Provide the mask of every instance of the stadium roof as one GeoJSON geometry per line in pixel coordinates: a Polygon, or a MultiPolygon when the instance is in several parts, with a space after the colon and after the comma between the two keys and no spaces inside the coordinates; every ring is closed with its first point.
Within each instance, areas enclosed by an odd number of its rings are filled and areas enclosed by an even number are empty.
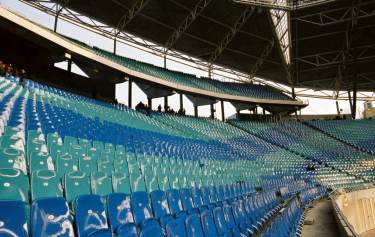
{"type": "Polygon", "coordinates": [[[291,86],[312,88],[322,90],[345,90],[353,88],[352,82],[356,81],[358,90],[370,91],[375,89],[375,51],[374,37],[375,33],[375,1],[369,0],[311,1],[305,6],[301,4],[294,7],[282,7],[271,4],[267,1],[244,0],[240,3],[228,0],[193,0],[189,1],[179,0],[129,0],[125,1],[115,0],[73,0],[54,0],[63,6],[99,21],[114,27],[120,31],[124,31],[165,47],[211,63],[216,64],[268,80],[291,86]],[[273,20],[280,21],[284,13],[277,12],[281,9],[286,10],[285,16],[289,19],[284,27],[284,34],[290,34],[290,42],[280,43],[273,20]],[[286,44],[290,44],[291,65],[288,64],[289,59],[283,57],[283,48],[286,44]]]}

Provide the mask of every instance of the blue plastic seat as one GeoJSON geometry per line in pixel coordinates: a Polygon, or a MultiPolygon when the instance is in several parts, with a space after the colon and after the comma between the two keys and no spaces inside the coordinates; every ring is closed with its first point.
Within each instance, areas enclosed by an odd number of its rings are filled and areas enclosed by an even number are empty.
{"type": "Polygon", "coordinates": [[[179,219],[176,219],[169,221],[167,225],[166,226],[166,233],[167,237],[187,237],[187,235],[184,220],[179,219]]]}
{"type": "Polygon", "coordinates": [[[108,217],[112,232],[116,233],[118,236],[129,237],[137,237],[138,233],[137,228],[134,222],[133,214],[131,208],[130,195],[123,193],[114,193],[109,195],[107,199],[107,203],[108,217]]]}
{"type": "Polygon", "coordinates": [[[213,209],[213,216],[217,231],[219,236],[227,237],[231,237],[232,235],[231,231],[229,229],[225,219],[224,213],[221,207],[217,207],[213,209]]]}
{"type": "Polygon", "coordinates": [[[196,210],[194,204],[191,194],[191,193],[190,189],[186,188],[182,188],[184,189],[180,189],[180,193],[183,209],[189,213],[194,212],[196,210]]]}
{"type": "Polygon", "coordinates": [[[183,209],[182,202],[179,193],[180,192],[176,189],[169,189],[171,190],[167,190],[166,194],[167,194],[168,203],[170,208],[170,212],[174,215],[178,216],[179,215],[184,211],[183,209]]]}
{"type": "Polygon", "coordinates": [[[224,215],[226,223],[227,223],[227,227],[231,230],[232,234],[234,237],[238,237],[241,236],[240,230],[239,229],[235,221],[233,214],[232,207],[229,205],[224,205],[223,208],[224,215]]]}
{"type": "Polygon", "coordinates": [[[133,192],[131,195],[131,205],[134,216],[135,223],[139,226],[143,227],[143,226],[147,224],[149,225],[149,222],[155,222],[157,223],[153,216],[148,196],[146,192],[138,191],[140,192],[133,192]]]}
{"type": "Polygon", "coordinates": [[[74,236],[74,231],[72,223],[72,217],[67,203],[64,198],[60,197],[53,197],[51,198],[45,198],[39,199],[33,202],[32,206],[31,215],[32,236],[38,236],[42,237],[53,236],[61,236],[67,237],[74,236]]]}
{"type": "Polygon", "coordinates": [[[199,217],[198,214],[190,214],[186,219],[186,228],[187,236],[190,237],[204,237],[204,234],[202,228],[201,222],[199,217]]]}
{"type": "Polygon", "coordinates": [[[215,224],[211,210],[206,210],[201,213],[201,219],[203,231],[205,235],[205,236],[216,237],[218,236],[217,230],[215,224]]]}
{"type": "Polygon", "coordinates": [[[22,201],[4,200],[0,200],[0,223],[2,224],[0,227],[0,236],[9,237],[13,236],[22,237],[27,237],[28,235],[26,216],[25,207],[24,203],[22,201]],[[7,233],[13,233],[12,234],[7,233]]]}
{"type": "Polygon", "coordinates": [[[150,195],[152,207],[154,212],[154,217],[158,219],[162,227],[165,228],[166,224],[173,219],[170,212],[166,193],[164,191],[160,190],[156,190],[152,192],[151,193],[150,195]]]}
{"type": "Polygon", "coordinates": [[[78,197],[75,201],[75,217],[76,229],[79,237],[112,237],[112,232],[108,227],[106,214],[104,206],[99,195],[83,195],[78,197]]]}
{"type": "Polygon", "coordinates": [[[201,190],[198,188],[192,188],[192,197],[194,204],[194,206],[200,210],[201,211],[207,209],[204,207],[203,198],[202,200],[201,190]]]}
{"type": "Polygon", "coordinates": [[[140,233],[140,237],[164,237],[163,231],[159,225],[155,224],[146,224],[146,225],[142,227],[142,229],[140,233]]]}

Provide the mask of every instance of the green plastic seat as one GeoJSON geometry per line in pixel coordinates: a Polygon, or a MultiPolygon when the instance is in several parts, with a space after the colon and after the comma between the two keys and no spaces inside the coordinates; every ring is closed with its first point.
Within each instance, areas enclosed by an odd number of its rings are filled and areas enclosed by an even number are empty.
{"type": "Polygon", "coordinates": [[[0,151],[0,158],[1,156],[0,163],[0,167],[3,168],[11,168],[18,169],[25,173],[26,174],[27,172],[26,161],[24,153],[21,150],[13,148],[8,147],[6,148],[2,148],[0,151]]]}
{"type": "Polygon", "coordinates": [[[54,164],[52,158],[48,153],[38,152],[32,152],[30,156],[29,167],[29,169],[31,173],[38,170],[54,170],[54,164]]]}
{"type": "Polygon", "coordinates": [[[78,143],[77,138],[70,136],[65,136],[64,139],[64,144],[70,147],[70,146],[74,145],[78,145],[78,143]]]}
{"type": "Polygon", "coordinates": [[[96,195],[106,196],[112,193],[112,183],[111,176],[104,172],[94,172],[92,173],[91,174],[91,188],[92,194],[98,194],[96,195]]]}
{"type": "Polygon", "coordinates": [[[109,174],[111,174],[113,169],[113,163],[109,161],[98,161],[98,171],[103,172],[109,174]]]}
{"type": "Polygon", "coordinates": [[[63,195],[63,191],[60,179],[55,171],[51,170],[37,170],[32,173],[31,180],[31,190],[32,200],[35,200],[40,198],[53,197],[62,197],[63,195]]]}
{"type": "Polygon", "coordinates": [[[130,174],[130,184],[132,192],[135,192],[142,191],[146,192],[146,188],[144,178],[141,174],[133,173],[134,174],[130,174]]]}
{"type": "Polygon", "coordinates": [[[159,190],[158,180],[156,175],[149,174],[145,176],[145,181],[147,192],[151,193],[151,192],[155,190],[159,190]]]}
{"type": "Polygon", "coordinates": [[[72,171],[76,171],[78,168],[77,164],[75,160],[71,154],[65,153],[66,154],[59,155],[56,162],[56,168],[57,174],[61,177],[63,177],[65,173],[71,172],[72,171]]]}
{"type": "Polygon", "coordinates": [[[5,168],[1,168],[0,171],[0,199],[5,200],[20,200],[26,203],[29,203],[29,185],[28,176],[24,174],[24,173],[17,169],[5,168]]]}
{"type": "Polygon", "coordinates": [[[64,178],[64,185],[65,197],[67,201],[71,203],[74,199],[80,195],[84,195],[92,193],[91,192],[90,184],[89,179],[86,173],[81,171],[73,171],[68,173],[67,173],[64,178]]]}
{"type": "Polygon", "coordinates": [[[78,164],[80,172],[81,171],[88,173],[92,172],[96,172],[98,167],[95,159],[89,156],[81,156],[83,157],[79,157],[78,164]]]}
{"type": "Polygon", "coordinates": [[[129,176],[129,171],[127,161],[124,159],[120,159],[116,158],[113,163],[114,168],[115,172],[123,173],[127,176],[129,176]]]}
{"type": "Polygon", "coordinates": [[[171,188],[169,183],[169,179],[168,176],[158,176],[158,180],[159,188],[164,191],[165,191],[171,188]]]}
{"type": "Polygon", "coordinates": [[[119,172],[115,172],[112,175],[113,192],[119,192],[129,194],[131,193],[131,188],[129,178],[125,173],[119,172]]]}

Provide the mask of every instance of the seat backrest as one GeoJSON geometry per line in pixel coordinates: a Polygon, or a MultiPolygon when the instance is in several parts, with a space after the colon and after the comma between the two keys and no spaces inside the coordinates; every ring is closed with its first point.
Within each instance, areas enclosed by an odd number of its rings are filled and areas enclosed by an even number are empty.
{"type": "Polygon", "coordinates": [[[111,228],[114,232],[120,225],[124,225],[130,223],[134,223],[134,219],[132,210],[131,209],[131,205],[130,196],[129,194],[121,193],[113,193],[108,196],[107,201],[107,205],[108,217],[111,228]]]}
{"type": "Polygon", "coordinates": [[[138,173],[134,173],[130,174],[130,184],[132,191],[133,192],[137,192],[141,191],[146,192],[146,188],[144,179],[142,174],[138,173]]]}
{"type": "Polygon", "coordinates": [[[0,236],[8,236],[27,237],[28,235],[26,216],[24,203],[22,201],[10,200],[0,200],[0,221],[1,225],[0,230],[0,236]],[[12,233],[15,235],[7,235],[7,233],[12,233]]]}
{"type": "Polygon", "coordinates": [[[186,228],[187,236],[190,237],[204,237],[204,234],[202,228],[201,222],[199,216],[196,214],[190,214],[186,219],[186,228]]]}
{"type": "Polygon", "coordinates": [[[230,205],[224,205],[223,209],[224,213],[225,220],[228,226],[228,228],[234,228],[236,225],[235,220],[233,214],[232,206],[230,205]]]}
{"type": "Polygon", "coordinates": [[[64,198],[60,197],[53,197],[49,198],[45,198],[39,199],[33,202],[32,206],[31,215],[32,236],[74,236],[74,231],[72,223],[73,220],[67,203],[64,198]]]}
{"type": "Polygon", "coordinates": [[[201,220],[203,231],[205,235],[205,236],[216,237],[218,236],[217,230],[215,224],[211,210],[206,210],[201,213],[201,220]]]}
{"type": "Polygon", "coordinates": [[[111,176],[103,172],[94,172],[92,173],[91,174],[91,188],[92,194],[97,194],[102,196],[106,196],[112,193],[112,183],[111,176]]]}
{"type": "Polygon", "coordinates": [[[213,214],[214,220],[219,236],[223,236],[228,232],[228,228],[224,215],[224,213],[221,207],[217,207],[213,209],[213,214]]]}
{"type": "Polygon", "coordinates": [[[24,202],[27,203],[29,202],[29,183],[28,178],[21,170],[9,168],[0,168],[0,199],[5,200],[19,200],[24,202]]]}
{"type": "Polygon", "coordinates": [[[65,176],[64,182],[65,192],[65,196],[68,202],[71,202],[75,200],[78,196],[90,194],[90,185],[89,180],[86,174],[86,173],[79,171],[72,171],[74,172],[67,173],[65,176]]]}
{"type": "Polygon", "coordinates": [[[140,237],[164,237],[163,231],[161,227],[159,225],[151,224],[150,225],[146,225],[143,227],[142,228],[140,233],[140,237]]]}
{"type": "Polygon", "coordinates": [[[192,188],[192,196],[194,203],[195,207],[197,207],[198,208],[203,206],[204,205],[203,203],[202,196],[200,188],[192,188]]]}
{"type": "Polygon", "coordinates": [[[154,212],[154,216],[157,218],[159,218],[166,215],[169,215],[170,213],[167,197],[166,193],[164,191],[160,190],[156,190],[150,193],[152,194],[150,194],[152,206],[154,212]]]}
{"type": "Polygon", "coordinates": [[[166,226],[166,233],[167,237],[187,237],[184,221],[184,220],[175,219],[175,220],[170,221],[166,226]]]}
{"type": "Polygon", "coordinates": [[[74,207],[75,209],[75,217],[76,229],[79,237],[85,237],[99,230],[104,229],[108,229],[107,219],[105,209],[103,204],[99,195],[83,195],[76,198],[74,207]]]}
{"type": "Polygon", "coordinates": [[[138,191],[140,192],[133,192],[131,195],[131,206],[133,211],[135,222],[138,226],[139,225],[143,222],[148,219],[153,218],[151,207],[148,196],[146,192],[138,191]]]}
{"type": "Polygon", "coordinates": [[[210,195],[209,197],[210,193],[209,195],[209,189],[206,187],[202,187],[201,190],[203,204],[207,206],[211,204],[210,195]]]}
{"type": "Polygon", "coordinates": [[[182,203],[178,190],[174,189],[169,189],[171,190],[167,190],[166,194],[167,194],[168,203],[170,208],[170,210],[172,214],[177,214],[184,210],[183,209],[182,203]]]}
{"type": "Polygon", "coordinates": [[[180,189],[180,194],[182,202],[183,207],[185,211],[188,211],[194,209],[195,205],[194,207],[193,199],[192,198],[190,189],[186,188],[182,188],[184,189],[180,189]]]}
{"type": "Polygon", "coordinates": [[[125,173],[115,172],[113,173],[112,174],[112,179],[113,191],[115,192],[119,192],[129,194],[131,193],[131,189],[129,181],[129,178],[125,173]]]}
{"type": "Polygon", "coordinates": [[[37,170],[32,173],[31,180],[31,188],[32,200],[35,200],[40,198],[53,197],[62,197],[63,195],[63,191],[62,186],[60,180],[57,176],[56,172],[51,170],[37,170]]]}

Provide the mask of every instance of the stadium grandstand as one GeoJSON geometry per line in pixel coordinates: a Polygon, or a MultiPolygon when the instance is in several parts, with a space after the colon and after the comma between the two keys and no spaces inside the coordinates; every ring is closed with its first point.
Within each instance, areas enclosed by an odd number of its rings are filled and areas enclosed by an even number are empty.
{"type": "Polygon", "coordinates": [[[372,117],[375,88],[375,0],[171,0],[0,0],[0,237],[273,237],[375,237],[375,121],[372,117]],[[312,100],[326,113],[305,114],[313,105],[312,100]],[[329,106],[334,108],[335,114],[328,114],[329,106]],[[361,114],[358,108],[362,103],[365,111],[361,114]]]}

